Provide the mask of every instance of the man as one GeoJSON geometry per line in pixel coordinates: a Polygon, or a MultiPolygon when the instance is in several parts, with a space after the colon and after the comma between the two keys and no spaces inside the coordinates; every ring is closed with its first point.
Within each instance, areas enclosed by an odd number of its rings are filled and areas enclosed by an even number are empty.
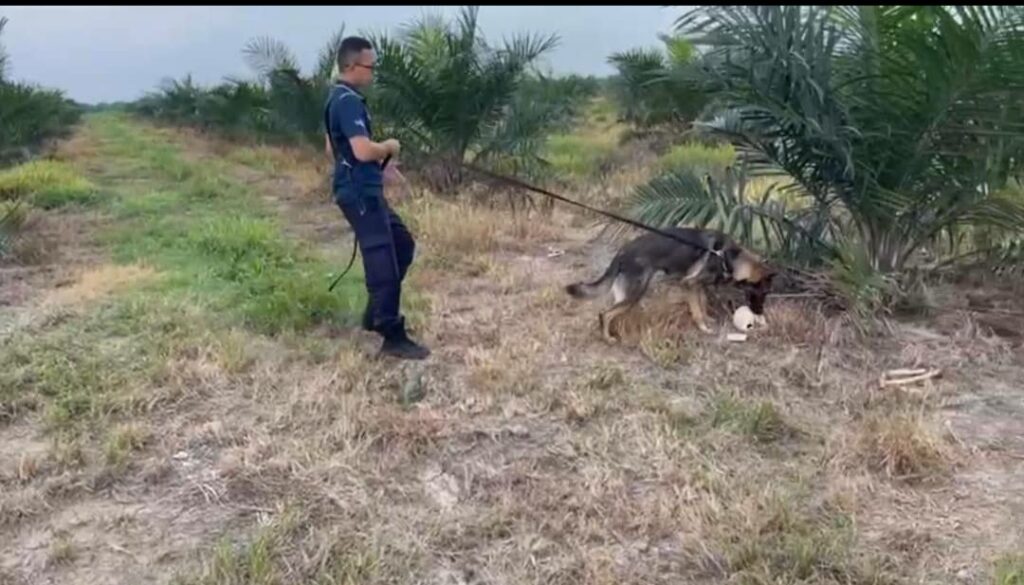
{"type": "Polygon", "coordinates": [[[410,232],[384,199],[382,161],[398,154],[401,145],[395,138],[376,143],[372,138],[371,120],[360,90],[372,84],[376,58],[371,42],[361,37],[348,37],[342,41],[337,56],[337,68],[340,78],[332,89],[325,110],[327,151],[335,160],[333,187],[336,202],[354,231],[363,259],[366,286],[369,297],[362,324],[364,329],[377,332],[384,338],[380,353],[404,359],[424,359],[430,355],[429,350],[409,339],[400,310],[401,285],[413,259],[415,244],[410,232]]]}

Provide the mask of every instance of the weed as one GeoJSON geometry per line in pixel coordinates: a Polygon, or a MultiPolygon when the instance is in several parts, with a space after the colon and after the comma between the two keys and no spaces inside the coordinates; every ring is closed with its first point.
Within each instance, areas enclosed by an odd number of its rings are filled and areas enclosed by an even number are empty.
{"type": "Polygon", "coordinates": [[[653,362],[663,368],[667,369],[680,364],[686,360],[690,352],[684,341],[678,336],[671,336],[655,327],[648,327],[643,330],[640,342],[640,350],[653,362]]]}
{"type": "Polygon", "coordinates": [[[33,206],[46,210],[50,210],[73,205],[82,206],[88,206],[93,205],[100,201],[98,192],[91,190],[81,190],[74,188],[60,187],[46,189],[38,192],[33,195],[30,200],[33,206]]]}
{"type": "Polygon", "coordinates": [[[123,466],[132,452],[142,449],[149,439],[149,432],[138,424],[129,423],[121,425],[114,429],[108,437],[105,450],[106,460],[108,464],[119,468],[123,466]]]}
{"type": "Polygon", "coordinates": [[[50,457],[59,468],[64,469],[75,469],[83,466],[87,463],[85,452],[81,440],[78,436],[63,432],[58,432],[51,437],[50,457]]]}
{"type": "Polygon", "coordinates": [[[200,576],[179,577],[173,581],[176,585],[225,585],[229,584],[272,585],[292,582],[293,570],[298,569],[310,577],[302,582],[329,585],[354,585],[371,581],[377,574],[380,564],[378,556],[370,551],[339,542],[335,544],[316,538],[306,545],[317,550],[306,550],[302,542],[296,543],[300,526],[298,513],[291,509],[261,528],[250,543],[236,545],[226,538],[220,541],[209,558],[205,561],[200,576]],[[310,565],[316,561],[316,566],[296,566],[296,562],[310,565]],[[310,552],[321,559],[310,558],[310,552]]]}
{"type": "Polygon", "coordinates": [[[0,259],[5,259],[10,256],[14,255],[15,248],[24,226],[27,218],[27,207],[20,201],[5,201],[0,203],[0,259]]]}
{"type": "Polygon", "coordinates": [[[53,203],[77,201],[91,198],[97,189],[91,182],[83,178],[69,164],[53,161],[34,161],[0,172],[0,200],[11,200],[39,196],[43,202],[53,203]]]}
{"type": "Polygon", "coordinates": [[[74,561],[76,554],[73,542],[70,536],[66,532],[60,531],[54,535],[54,537],[50,544],[49,559],[50,565],[59,565],[68,564],[74,561]]]}
{"type": "Polygon", "coordinates": [[[178,345],[192,336],[190,317],[178,307],[157,301],[127,297],[97,308],[95,312],[82,317],[74,317],[54,328],[11,336],[0,343],[0,403],[20,404],[11,417],[26,409],[41,407],[52,430],[81,430],[84,423],[104,419],[132,407],[136,392],[155,374],[178,345]]]}
{"type": "Polygon", "coordinates": [[[607,100],[599,98],[594,100],[585,113],[583,122],[570,133],[549,135],[546,143],[544,157],[558,176],[579,179],[592,178],[599,175],[603,169],[607,167],[619,145],[620,139],[625,126],[608,121],[614,118],[614,111],[607,100]]]}
{"type": "Polygon", "coordinates": [[[726,552],[731,580],[740,583],[809,583],[876,584],[884,581],[884,577],[877,568],[853,555],[854,538],[853,525],[849,518],[839,515],[828,517],[816,516],[800,509],[792,497],[775,493],[761,499],[749,517],[739,522],[744,529],[731,536],[726,552]]]}
{"type": "Polygon", "coordinates": [[[717,399],[714,403],[710,413],[710,426],[731,428],[751,438],[760,443],[768,443],[780,440],[792,434],[793,430],[771,402],[762,401],[752,406],[730,396],[724,396],[717,399]]]}
{"type": "Polygon", "coordinates": [[[925,427],[919,417],[897,413],[870,417],[865,422],[857,443],[858,451],[861,457],[869,468],[891,479],[915,480],[941,471],[946,467],[947,457],[939,439],[925,427]]]}
{"type": "Polygon", "coordinates": [[[736,158],[735,151],[731,145],[717,146],[708,146],[704,144],[694,142],[675,146],[659,158],[657,164],[658,168],[664,172],[677,171],[687,169],[702,173],[722,174],[725,168],[733,164],[736,158]]]}
{"type": "Polygon", "coordinates": [[[266,147],[245,147],[232,149],[225,158],[230,161],[237,162],[258,169],[277,173],[281,170],[278,164],[278,157],[275,151],[266,147]]]}
{"type": "Polygon", "coordinates": [[[1024,554],[1008,554],[998,559],[994,564],[993,581],[993,585],[1024,585],[1024,554]]]}

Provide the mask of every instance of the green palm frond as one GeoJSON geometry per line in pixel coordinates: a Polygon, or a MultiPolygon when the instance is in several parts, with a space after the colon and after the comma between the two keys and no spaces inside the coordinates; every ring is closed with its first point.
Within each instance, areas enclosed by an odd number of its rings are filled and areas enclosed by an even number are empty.
{"type": "Polygon", "coordinates": [[[292,52],[284,43],[269,37],[259,37],[249,41],[243,50],[244,57],[248,65],[261,77],[269,77],[274,71],[283,70],[289,70],[298,71],[298,64],[292,52]]]}
{"type": "MultiPolygon", "coordinates": [[[[773,198],[775,186],[770,184],[762,193],[752,193],[745,168],[728,170],[723,177],[717,179],[709,175],[700,176],[691,170],[673,172],[656,178],[636,188],[628,201],[628,211],[631,217],[648,225],[663,227],[685,225],[719,230],[778,259],[807,261],[806,254],[832,255],[830,246],[815,227],[812,214],[800,213],[786,208],[784,203],[773,198]]],[[[626,232],[627,228],[619,226],[612,230],[614,235],[619,236],[626,232]]]]}
{"type": "Polygon", "coordinates": [[[326,83],[332,81],[331,76],[336,64],[337,58],[337,54],[341,44],[345,37],[345,27],[343,24],[331,37],[321,50],[318,56],[315,77],[318,80],[326,83]]]}
{"type": "Polygon", "coordinates": [[[533,62],[557,45],[557,36],[520,35],[510,38],[499,47],[491,47],[479,32],[477,7],[467,7],[450,23],[436,16],[428,16],[408,25],[395,38],[380,33],[372,38],[378,54],[377,79],[368,96],[382,132],[395,134],[403,143],[403,156],[444,162],[444,189],[455,187],[462,178],[454,162],[475,158],[511,157],[526,166],[537,164],[536,149],[545,124],[563,104],[548,105],[528,102],[518,97],[533,62]]]}
{"type": "Polygon", "coordinates": [[[898,269],[915,248],[963,223],[1005,226],[1017,220],[1013,211],[992,201],[988,194],[1001,187],[1020,167],[1019,157],[1024,148],[1024,20],[1018,7],[719,6],[687,11],[676,25],[706,51],[695,68],[724,111],[700,128],[730,140],[755,170],[785,171],[816,209],[819,225],[830,225],[833,239],[856,234],[874,265],[883,270],[898,269]]]}

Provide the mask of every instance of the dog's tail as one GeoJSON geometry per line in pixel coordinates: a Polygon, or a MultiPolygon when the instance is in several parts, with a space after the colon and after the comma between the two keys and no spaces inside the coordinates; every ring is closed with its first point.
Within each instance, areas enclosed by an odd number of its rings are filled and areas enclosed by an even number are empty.
{"type": "Polygon", "coordinates": [[[574,283],[565,287],[566,292],[572,297],[580,299],[586,299],[593,298],[608,291],[619,271],[619,262],[616,258],[610,264],[604,273],[595,281],[589,283],[583,282],[574,283]]]}

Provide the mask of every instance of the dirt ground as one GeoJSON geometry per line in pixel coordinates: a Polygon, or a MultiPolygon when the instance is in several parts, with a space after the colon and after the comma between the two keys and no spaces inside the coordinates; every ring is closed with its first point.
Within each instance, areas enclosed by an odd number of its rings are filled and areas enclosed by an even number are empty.
{"type": "MultiPolygon", "coordinates": [[[[416,200],[401,205],[421,242],[411,286],[429,302],[414,331],[435,353],[423,364],[371,360],[379,340],[359,330],[315,330],[327,354],[313,357],[287,339],[234,332],[238,363],[224,360],[225,346],[203,338],[172,356],[149,390],[153,401],[112,423],[146,438],[122,465],[110,465],[101,439],[66,444],[33,412],[0,418],[0,583],[431,583],[993,583],[996,560],[1024,552],[1024,366],[1019,325],[969,308],[1020,312],[1019,299],[983,288],[953,289],[941,314],[899,323],[892,335],[864,341],[840,316],[827,316],[801,299],[774,299],[768,306],[769,326],[741,344],[725,341],[728,318],[719,311],[712,336],[694,329],[674,292],[662,286],[626,324],[623,343],[609,346],[597,334],[597,311],[604,301],[578,302],[564,294],[565,284],[599,274],[613,249],[586,220],[563,211],[510,220],[507,211],[416,200]],[[909,386],[879,388],[878,377],[886,368],[941,368],[942,377],[909,386]]],[[[39,218],[47,253],[34,264],[0,268],[0,336],[55,327],[154,275],[151,267],[114,263],[100,237],[112,220],[101,211],[65,211],[39,218]]],[[[339,211],[317,189],[317,166],[296,155],[274,171],[230,161],[230,147],[188,132],[160,130],[197,160],[220,156],[232,177],[279,214],[291,237],[311,241],[339,264],[348,258],[350,238],[339,211]]],[[[62,155],[100,183],[125,186],[134,179],[107,172],[85,131],[62,148],[62,155]]]]}

